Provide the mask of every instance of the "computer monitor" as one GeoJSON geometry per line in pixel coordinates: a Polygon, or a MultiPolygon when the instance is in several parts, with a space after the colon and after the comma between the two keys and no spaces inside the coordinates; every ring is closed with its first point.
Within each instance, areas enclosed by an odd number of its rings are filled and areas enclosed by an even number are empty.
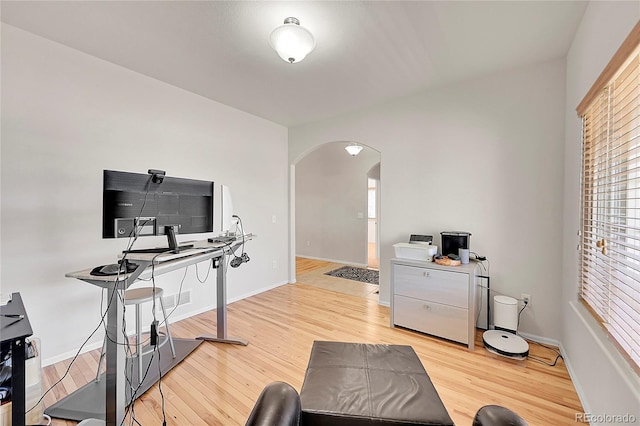
{"type": "Polygon", "coordinates": [[[103,238],[125,238],[145,236],[167,235],[169,248],[176,249],[175,234],[191,234],[213,232],[213,210],[214,182],[165,176],[164,171],[152,170],[145,174],[108,170],[104,170],[103,179],[103,238]]]}

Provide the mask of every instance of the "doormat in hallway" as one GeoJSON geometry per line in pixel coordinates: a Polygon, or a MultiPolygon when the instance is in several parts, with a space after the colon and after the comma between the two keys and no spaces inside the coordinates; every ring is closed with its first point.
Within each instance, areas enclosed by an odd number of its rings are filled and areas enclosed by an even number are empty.
{"type": "Polygon", "coordinates": [[[379,271],[348,266],[345,266],[326,273],[324,274],[336,277],[353,280],[366,283],[378,285],[379,283],[379,271]]]}

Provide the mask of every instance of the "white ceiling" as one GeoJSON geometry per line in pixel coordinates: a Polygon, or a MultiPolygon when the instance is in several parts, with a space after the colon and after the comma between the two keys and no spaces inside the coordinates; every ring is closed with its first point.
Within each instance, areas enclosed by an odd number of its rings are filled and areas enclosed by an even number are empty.
{"type": "Polygon", "coordinates": [[[2,21],[143,74],[286,126],[292,126],[337,115],[429,88],[565,56],[587,5],[584,1],[260,1],[4,1],[0,4],[2,21]],[[280,59],[267,42],[270,32],[288,16],[295,17],[316,36],[317,48],[299,64],[289,64],[280,59]]]}

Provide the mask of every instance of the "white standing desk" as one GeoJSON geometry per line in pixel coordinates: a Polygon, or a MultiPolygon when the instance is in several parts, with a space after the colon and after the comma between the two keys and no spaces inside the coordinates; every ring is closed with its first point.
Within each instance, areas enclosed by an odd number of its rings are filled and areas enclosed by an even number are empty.
{"type": "MultiPolygon", "coordinates": [[[[239,236],[229,244],[202,241],[194,242],[192,248],[182,250],[177,253],[128,253],[125,259],[138,265],[133,272],[118,275],[104,276],[91,275],[92,268],[66,274],[65,276],[87,282],[107,290],[106,332],[108,337],[106,345],[106,369],[105,376],[102,380],[107,386],[104,392],[105,410],[97,416],[89,414],[85,409],[79,410],[64,407],[66,398],[51,406],[47,411],[49,415],[78,421],[90,417],[99,417],[103,414],[107,425],[121,425],[125,417],[125,408],[138,395],[131,395],[127,398],[124,373],[127,360],[123,332],[123,292],[138,280],[151,278],[198,263],[211,260],[217,271],[216,285],[217,289],[217,313],[216,336],[206,335],[197,337],[198,340],[247,345],[248,341],[244,339],[229,337],[227,333],[226,282],[227,255],[245,242],[256,237],[252,233],[243,236],[239,236]],[[60,416],[55,414],[64,413],[60,416]]],[[[91,383],[75,392],[102,393],[102,389],[95,383],[91,383]]],[[[68,405],[85,405],[86,396],[76,398],[75,402],[71,401],[68,405]]],[[[170,369],[183,359],[183,357],[167,368],[170,369]]],[[[197,342],[187,354],[202,342],[197,342]]],[[[127,380],[135,382],[135,375],[127,380]]],[[[131,385],[143,385],[137,383],[131,385]]]]}

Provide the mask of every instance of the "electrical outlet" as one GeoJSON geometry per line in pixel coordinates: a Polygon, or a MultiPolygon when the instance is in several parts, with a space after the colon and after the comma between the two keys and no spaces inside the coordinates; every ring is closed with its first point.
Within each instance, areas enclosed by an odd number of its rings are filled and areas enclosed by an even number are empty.
{"type": "Polygon", "coordinates": [[[273,269],[277,269],[277,262],[278,261],[274,260],[272,262],[272,267],[273,269]]]}
{"type": "Polygon", "coordinates": [[[521,299],[524,304],[529,305],[531,304],[531,298],[530,294],[521,293],[521,299]]]}

